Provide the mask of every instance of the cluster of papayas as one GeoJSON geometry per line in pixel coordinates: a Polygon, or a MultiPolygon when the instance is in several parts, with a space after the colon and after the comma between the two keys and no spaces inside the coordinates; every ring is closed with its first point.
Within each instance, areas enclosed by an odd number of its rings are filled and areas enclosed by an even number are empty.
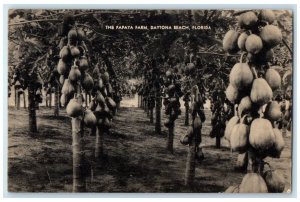
{"type": "MultiPolygon", "coordinates": [[[[272,24],[275,20],[275,14],[270,10],[263,10],[258,13],[250,11],[241,14],[238,18],[238,22],[240,27],[243,32],[240,34],[230,29],[230,40],[225,37],[223,42],[224,50],[232,53],[241,50],[242,54],[240,62],[234,65],[229,76],[229,85],[226,91],[227,98],[233,103],[238,104],[237,111],[237,115],[231,118],[228,123],[225,130],[225,138],[230,142],[231,150],[242,153],[250,151],[256,156],[263,160],[267,156],[279,158],[285,144],[280,130],[275,127],[274,122],[279,120],[282,116],[279,103],[273,99],[273,92],[281,87],[281,77],[274,67],[271,66],[267,63],[272,61],[273,53],[272,48],[279,44],[282,40],[282,34],[278,27],[272,24]],[[247,54],[247,62],[242,62],[244,53],[247,54]],[[256,69],[261,69],[260,75],[257,73],[256,69]]],[[[272,181],[278,180],[277,175],[273,180],[268,173],[268,179],[264,179],[261,175],[254,173],[248,173],[244,178],[239,188],[239,192],[268,192],[283,191],[282,184],[282,179],[279,184],[272,181]],[[271,187],[276,185],[276,189],[271,187]]]]}
{"type": "MultiPolygon", "coordinates": [[[[93,98],[89,106],[90,114],[94,114],[95,115],[96,123],[94,124],[100,125],[103,131],[108,131],[111,126],[112,119],[114,114],[117,107],[116,101],[113,99],[115,96],[116,92],[113,87],[111,83],[111,79],[109,74],[104,64],[102,65],[98,64],[94,67],[93,72],[93,77],[89,76],[89,78],[85,78],[91,80],[90,84],[92,81],[94,85],[90,85],[91,87],[91,91],[93,98]]],[[[86,82],[85,85],[89,86],[89,82],[86,82]]],[[[95,125],[90,124],[91,127],[95,125]]]]}
{"type": "Polygon", "coordinates": [[[176,68],[173,69],[171,68],[166,71],[165,78],[165,82],[164,83],[166,87],[164,90],[165,92],[165,96],[163,102],[163,103],[165,107],[165,113],[168,117],[165,122],[164,125],[165,127],[170,128],[174,126],[175,121],[181,113],[181,108],[180,110],[181,105],[179,100],[183,95],[183,93],[181,89],[180,79],[181,77],[176,68]]]}

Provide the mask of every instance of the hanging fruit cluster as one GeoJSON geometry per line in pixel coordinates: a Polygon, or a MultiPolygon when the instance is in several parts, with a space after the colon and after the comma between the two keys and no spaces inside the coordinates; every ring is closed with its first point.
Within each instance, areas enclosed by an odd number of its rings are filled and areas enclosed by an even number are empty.
{"type": "Polygon", "coordinates": [[[181,76],[178,71],[177,67],[173,68],[175,69],[170,68],[166,71],[164,83],[166,87],[164,91],[165,91],[165,96],[163,102],[163,103],[165,107],[165,114],[169,116],[168,117],[166,121],[164,123],[165,127],[169,128],[174,127],[174,123],[175,121],[181,113],[181,108],[180,110],[181,105],[179,101],[180,97],[182,97],[183,93],[181,89],[181,84],[180,82],[181,76]]]}
{"type": "Polygon", "coordinates": [[[229,77],[230,84],[226,90],[226,95],[229,101],[238,105],[237,115],[231,118],[228,123],[225,130],[225,137],[230,143],[232,151],[243,153],[248,152],[249,163],[252,167],[251,173],[247,173],[239,187],[239,192],[283,192],[284,188],[284,179],[278,171],[269,170],[263,173],[264,163],[263,159],[268,156],[279,158],[284,146],[284,141],[281,133],[275,126],[274,122],[278,120],[282,116],[279,103],[273,100],[273,92],[281,87],[281,78],[278,72],[270,65],[273,57],[273,48],[279,44],[282,40],[282,35],[280,30],[275,24],[275,15],[273,11],[269,10],[263,10],[258,12],[248,11],[243,13],[238,16],[238,23],[239,27],[226,33],[223,42],[223,49],[229,53],[235,53],[240,50],[242,52],[239,63],[236,63],[231,70],[229,77]],[[245,62],[244,55],[247,55],[245,62]]]}
{"type": "MultiPolygon", "coordinates": [[[[117,95],[119,91],[115,92],[112,86],[111,81],[112,79],[109,74],[105,65],[98,63],[95,67],[93,71],[93,77],[94,78],[90,77],[91,82],[95,85],[91,86],[93,98],[89,106],[89,113],[96,115],[96,119],[97,125],[101,127],[101,132],[108,132],[111,126],[112,119],[118,105],[115,103],[120,101],[117,95]],[[116,101],[112,98],[118,98],[116,101]]],[[[93,126],[93,124],[90,125],[93,126]]]]}
{"type": "Polygon", "coordinates": [[[194,85],[191,90],[191,107],[192,123],[188,128],[187,133],[182,135],[180,139],[180,142],[184,145],[192,144],[193,140],[195,142],[197,153],[196,152],[196,156],[200,161],[202,157],[202,151],[198,148],[202,140],[201,139],[201,135],[202,123],[206,120],[205,115],[203,111],[203,99],[197,85],[194,85]]]}

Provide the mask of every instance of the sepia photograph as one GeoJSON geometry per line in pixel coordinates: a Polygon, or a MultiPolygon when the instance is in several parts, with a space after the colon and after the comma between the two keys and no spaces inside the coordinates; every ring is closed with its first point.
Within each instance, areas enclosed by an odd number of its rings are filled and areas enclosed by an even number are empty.
{"type": "Polygon", "coordinates": [[[254,193],[281,193],[287,195],[293,192],[293,135],[293,52],[294,10],[282,9],[126,9],[25,9],[8,9],[7,23],[8,35],[8,79],[7,83],[8,115],[7,155],[7,189],[9,193],[199,193],[254,193]]]}

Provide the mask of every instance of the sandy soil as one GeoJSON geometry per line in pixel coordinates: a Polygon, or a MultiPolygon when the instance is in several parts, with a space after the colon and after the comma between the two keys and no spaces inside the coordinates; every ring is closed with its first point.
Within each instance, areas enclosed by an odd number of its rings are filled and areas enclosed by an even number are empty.
{"type": "MultiPolygon", "coordinates": [[[[86,161],[86,184],[88,192],[219,192],[223,192],[228,186],[239,184],[245,174],[234,170],[237,154],[231,153],[226,140],[222,140],[222,149],[215,149],[215,139],[211,139],[208,135],[211,129],[209,109],[205,111],[207,119],[202,130],[203,134],[203,140],[202,144],[205,158],[201,163],[197,163],[196,170],[195,187],[187,189],[184,185],[184,174],[187,151],[187,147],[180,144],[179,139],[180,135],[186,131],[184,124],[184,115],[182,114],[176,124],[174,146],[174,154],[170,154],[166,149],[167,135],[167,129],[162,126],[163,132],[161,136],[154,133],[154,124],[149,123],[149,119],[142,109],[137,108],[137,97],[130,99],[124,99],[121,110],[114,118],[111,133],[105,135],[104,158],[100,161],[93,158],[95,136],[89,136],[89,130],[86,131],[85,141],[86,161]]],[[[71,138],[71,123],[62,108],[60,117],[53,117],[53,109],[45,108],[38,109],[38,134],[31,134],[27,133],[28,121],[28,112],[23,109],[17,111],[13,108],[9,108],[8,155],[8,188],[10,192],[72,192],[72,161],[71,138]]],[[[291,190],[291,136],[285,137],[286,146],[280,159],[266,159],[272,167],[281,170],[284,174],[286,182],[285,191],[291,190]]],[[[166,119],[162,112],[162,122],[166,119]]]]}

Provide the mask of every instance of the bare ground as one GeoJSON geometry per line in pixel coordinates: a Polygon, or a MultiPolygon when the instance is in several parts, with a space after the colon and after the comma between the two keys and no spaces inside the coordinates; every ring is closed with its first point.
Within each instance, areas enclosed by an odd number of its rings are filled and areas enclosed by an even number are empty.
{"type": "MultiPolygon", "coordinates": [[[[167,135],[166,127],[162,127],[163,131],[161,135],[154,133],[154,124],[149,123],[149,119],[142,109],[138,108],[129,100],[125,100],[119,113],[114,118],[110,135],[105,133],[104,156],[102,160],[97,160],[93,158],[95,136],[89,136],[89,130],[86,131],[85,141],[86,159],[86,184],[88,192],[195,192],[199,193],[216,192],[223,192],[228,186],[239,184],[245,174],[234,170],[237,154],[231,152],[226,141],[222,139],[222,149],[215,148],[215,139],[211,139],[208,135],[211,129],[210,120],[210,111],[206,111],[207,120],[202,130],[203,136],[202,145],[205,157],[201,163],[197,162],[196,169],[195,186],[189,189],[184,186],[184,174],[187,151],[187,147],[180,144],[179,139],[180,135],[186,131],[184,124],[184,112],[176,122],[174,146],[174,154],[170,154],[166,149],[167,135]]],[[[38,134],[28,134],[28,112],[23,109],[17,111],[13,108],[9,108],[8,151],[8,191],[13,192],[72,192],[72,159],[71,140],[71,123],[64,110],[60,110],[61,116],[53,117],[53,109],[45,108],[38,109],[38,134]]],[[[286,182],[285,191],[291,190],[291,136],[285,137],[286,146],[280,159],[266,159],[272,167],[281,170],[285,177],[286,182]]],[[[162,122],[166,119],[163,114],[162,122]]]]}

